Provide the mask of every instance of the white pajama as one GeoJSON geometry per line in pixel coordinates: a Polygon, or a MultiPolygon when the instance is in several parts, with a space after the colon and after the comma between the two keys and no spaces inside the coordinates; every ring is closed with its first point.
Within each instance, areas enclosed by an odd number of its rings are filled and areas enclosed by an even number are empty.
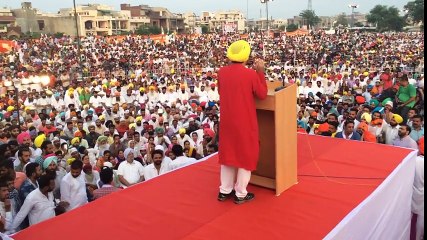
{"type": "Polygon", "coordinates": [[[251,175],[251,171],[246,170],[246,169],[227,166],[225,165],[221,165],[221,174],[220,172],[221,178],[220,176],[221,180],[220,192],[224,194],[228,194],[234,189],[236,192],[236,196],[240,198],[246,197],[247,193],[248,193],[246,189],[250,179],[251,175]],[[237,181],[236,178],[236,171],[237,173],[237,181]]]}

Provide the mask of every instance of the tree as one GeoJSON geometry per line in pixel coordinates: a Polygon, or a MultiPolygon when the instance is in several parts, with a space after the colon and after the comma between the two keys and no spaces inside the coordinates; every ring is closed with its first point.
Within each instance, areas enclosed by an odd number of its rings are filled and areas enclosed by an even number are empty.
{"type": "Polygon", "coordinates": [[[53,35],[55,38],[62,38],[64,35],[64,33],[60,32],[58,32],[53,35]]]}
{"type": "Polygon", "coordinates": [[[334,27],[340,26],[347,27],[349,23],[348,24],[348,20],[345,14],[340,14],[337,18],[336,23],[335,21],[334,27]]]}
{"type": "Polygon", "coordinates": [[[206,34],[209,33],[209,27],[207,25],[203,25],[201,26],[202,32],[202,34],[206,34]]]}
{"type": "Polygon", "coordinates": [[[293,24],[289,24],[286,28],[287,32],[293,32],[297,30],[298,29],[298,25],[291,23],[293,24]]]}
{"type": "Polygon", "coordinates": [[[355,22],[357,23],[354,23],[354,27],[364,27],[363,23],[359,22],[355,22]]]}
{"type": "Polygon", "coordinates": [[[404,8],[406,12],[405,18],[410,21],[417,24],[418,23],[422,23],[422,28],[424,25],[424,0],[416,0],[414,1],[408,2],[404,7],[404,8]]]}
{"type": "Polygon", "coordinates": [[[134,32],[138,35],[144,35],[157,34],[161,34],[161,29],[159,27],[155,26],[141,26],[134,32]]]}
{"type": "Polygon", "coordinates": [[[303,18],[307,26],[308,30],[312,27],[317,25],[321,20],[315,13],[314,11],[310,10],[305,10],[301,12],[299,16],[303,18]]]}
{"type": "Polygon", "coordinates": [[[389,7],[382,5],[376,5],[370,12],[366,17],[367,21],[372,24],[376,25],[378,31],[382,32],[387,31],[402,31],[402,30],[406,23],[405,19],[399,15],[399,11],[396,7],[392,6],[393,7],[389,7]]]}
{"type": "Polygon", "coordinates": [[[281,31],[285,31],[286,29],[286,25],[281,25],[281,27],[280,25],[278,29],[281,31]]]}

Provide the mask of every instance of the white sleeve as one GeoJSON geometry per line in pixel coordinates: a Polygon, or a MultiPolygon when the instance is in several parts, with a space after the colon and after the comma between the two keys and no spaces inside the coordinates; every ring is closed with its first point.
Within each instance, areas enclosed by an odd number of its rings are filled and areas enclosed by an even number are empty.
{"type": "Polygon", "coordinates": [[[60,187],[61,200],[66,201],[70,203],[71,202],[70,189],[70,184],[65,181],[66,179],[62,178],[64,179],[61,180],[60,187]]]}
{"type": "MultiPolygon", "coordinates": [[[[27,197],[24,202],[20,210],[15,217],[9,229],[5,228],[8,230],[15,231],[13,230],[17,229],[22,222],[29,213],[33,207],[33,203],[32,199],[27,197]]],[[[7,219],[8,215],[6,213],[6,221],[7,219]]]]}
{"type": "Polygon", "coordinates": [[[117,171],[117,175],[123,176],[124,175],[123,164],[120,164],[117,171]]]}
{"type": "Polygon", "coordinates": [[[169,136],[168,138],[165,134],[165,136],[163,136],[166,143],[169,145],[171,144],[171,142],[169,138],[169,136]]]}
{"type": "Polygon", "coordinates": [[[142,166],[143,165],[138,162],[138,172],[140,176],[144,176],[144,167],[142,166]]]}
{"type": "Polygon", "coordinates": [[[13,220],[12,212],[10,211],[8,212],[6,212],[5,223],[5,228],[6,232],[13,233],[15,231],[12,226],[13,222],[14,218],[13,220]]]}

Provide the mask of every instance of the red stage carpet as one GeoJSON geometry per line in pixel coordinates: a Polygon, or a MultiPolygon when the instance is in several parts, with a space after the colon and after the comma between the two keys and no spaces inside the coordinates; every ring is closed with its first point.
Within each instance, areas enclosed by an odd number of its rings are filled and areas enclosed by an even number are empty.
{"type": "Polygon", "coordinates": [[[248,189],[256,194],[256,199],[248,204],[236,205],[231,201],[221,203],[216,200],[219,181],[219,168],[216,155],[206,161],[171,173],[123,191],[116,193],[58,217],[26,229],[13,237],[17,240],[30,239],[52,240],[97,239],[101,240],[112,239],[277,239],[322,239],[353,209],[375,190],[411,151],[387,146],[303,135],[299,135],[298,147],[299,183],[277,198],[271,190],[252,186],[248,189]]]}

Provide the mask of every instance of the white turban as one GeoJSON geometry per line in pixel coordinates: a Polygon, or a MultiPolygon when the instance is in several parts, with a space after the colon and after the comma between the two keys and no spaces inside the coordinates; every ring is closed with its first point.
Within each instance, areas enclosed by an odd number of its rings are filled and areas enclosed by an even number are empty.
{"type": "Polygon", "coordinates": [[[127,161],[127,158],[130,153],[134,154],[134,150],[131,148],[127,148],[124,152],[124,156],[127,161]]]}

